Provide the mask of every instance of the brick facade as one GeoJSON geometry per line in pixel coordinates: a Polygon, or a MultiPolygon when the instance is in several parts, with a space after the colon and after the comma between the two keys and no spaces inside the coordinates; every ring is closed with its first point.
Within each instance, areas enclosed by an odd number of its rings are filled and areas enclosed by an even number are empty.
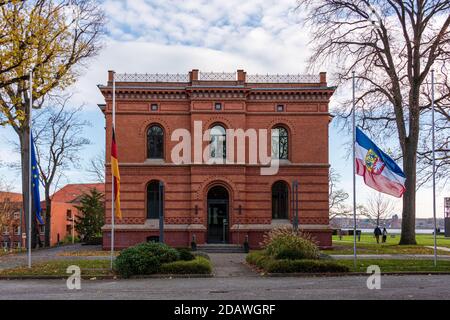
{"type": "MultiPolygon", "coordinates": [[[[158,221],[147,219],[147,186],[152,181],[162,181],[165,187],[164,200],[165,242],[175,246],[188,246],[194,235],[198,244],[208,242],[208,193],[214,186],[222,186],[228,193],[227,211],[229,223],[226,231],[228,243],[243,243],[247,235],[251,247],[257,248],[265,232],[279,225],[291,224],[293,217],[291,187],[294,180],[299,181],[299,227],[313,234],[323,247],[331,246],[331,233],[328,216],[328,178],[329,168],[328,145],[328,130],[330,119],[328,105],[335,88],[328,87],[324,72],[313,82],[291,81],[271,83],[272,79],[250,83],[245,72],[238,70],[235,80],[222,80],[219,73],[216,79],[202,80],[199,70],[193,70],[186,81],[170,80],[159,81],[122,76],[116,83],[116,135],[118,144],[121,181],[121,201],[123,220],[116,221],[115,236],[115,247],[121,249],[147,240],[152,236],[159,236],[158,221]],[[170,141],[174,131],[181,128],[194,132],[195,121],[202,121],[203,133],[217,123],[227,129],[272,129],[276,126],[281,126],[289,132],[288,160],[283,160],[277,176],[264,176],[260,174],[261,165],[247,163],[250,156],[246,150],[246,164],[207,165],[195,162],[192,155],[192,164],[175,165],[171,159],[171,150],[179,141],[170,141]],[[279,181],[284,181],[289,189],[288,220],[272,220],[272,186],[279,181]],[[147,130],[155,123],[164,130],[164,159],[158,160],[147,159],[147,130]],[[215,110],[215,103],[222,103],[222,110],[215,110]],[[157,110],[152,110],[151,104],[157,105],[157,110]]],[[[107,86],[98,86],[105,98],[106,104],[100,106],[105,115],[106,123],[106,155],[110,154],[112,120],[112,85],[113,73],[110,71],[107,86]]],[[[105,250],[110,247],[111,213],[111,174],[108,158],[106,172],[106,224],[103,229],[105,250]]],[[[210,144],[203,141],[203,148],[210,144]]]]}

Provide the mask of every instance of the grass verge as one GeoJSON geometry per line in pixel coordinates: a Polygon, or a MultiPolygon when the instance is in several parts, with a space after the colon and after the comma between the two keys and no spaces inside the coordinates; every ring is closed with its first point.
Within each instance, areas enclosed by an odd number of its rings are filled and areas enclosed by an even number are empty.
{"type": "Polygon", "coordinates": [[[82,276],[87,276],[91,277],[100,276],[109,276],[113,275],[110,269],[110,261],[106,260],[74,260],[72,261],[48,261],[50,262],[36,264],[30,269],[26,267],[20,267],[4,270],[0,270],[0,275],[5,277],[9,276],[18,277],[22,276],[27,277],[37,276],[35,277],[44,276],[66,277],[70,274],[65,273],[69,266],[76,266],[80,267],[82,276]]]}
{"type": "Polygon", "coordinates": [[[346,266],[353,272],[361,272],[365,273],[368,267],[372,265],[376,265],[380,267],[382,273],[386,272],[391,273],[400,272],[446,272],[450,273],[450,261],[438,261],[437,267],[434,267],[434,263],[433,260],[399,260],[380,259],[376,260],[358,260],[356,269],[352,260],[334,260],[340,264],[346,266]]]}
{"type": "MultiPolygon", "coordinates": [[[[63,252],[58,254],[58,256],[67,257],[97,257],[110,256],[112,252],[108,251],[96,250],[98,251],[77,251],[63,252]]],[[[121,253],[118,251],[114,251],[115,256],[117,256],[121,253]]]]}
{"type": "MultiPolygon", "coordinates": [[[[373,235],[369,234],[362,234],[361,241],[357,241],[357,249],[360,254],[406,254],[429,255],[435,254],[434,253],[433,249],[424,247],[427,246],[433,246],[433,235],[417,235],[416,237],[418,245],[402,246],[398,245],[400,237],[396,234],[395,238],[388,237],[387,242],[383,243],[377,244],[373,235]]],[[[353,254],[353,236],[343,236],[342,240],[337,236],[333,236],[333,244],[334,248],[329,250],[323,250],[322,252],[330,255],[337,254],[353,254]]],[[[450,238],[446,238],[442,236],[438,236],[438,247],[450,247],[450,238]]],[[[450,252],[438,250],[438,255],[450,255],[450,252]]]]}

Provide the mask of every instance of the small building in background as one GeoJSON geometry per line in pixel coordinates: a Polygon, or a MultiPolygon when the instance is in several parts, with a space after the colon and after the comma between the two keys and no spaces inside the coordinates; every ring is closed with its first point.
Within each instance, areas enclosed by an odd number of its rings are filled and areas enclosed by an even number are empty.
{"type": "Polygon", "coordinates": [[[25,230],[25,222],[22,215],[21,219],[22,209],[22,194],[18,193],[4,192],[0,192],[0,216],[1,238],[1,249],[14,249],[21,248],[24,244],[22,240],[22,234],[25,230]],[[22,223],[22,229],[21,226],[21,221],[22,223]]]}
{"type": "MultiPolygon", "coordinates": [[[[77,234],[73,224],[79,214],[78,210],[76,208],[80,203],[81,196],[93,189],[97,189],[97,191],[104,194],[105,190],[105,184],[69,184],[53,194],[52,198],[50,238],[50,242],[51,246],[57,245],[57,244],[74,235],[77,236],[77,234]]],[[[45,217],[45,201],[43,204],[43,217],[45,217]]]]}

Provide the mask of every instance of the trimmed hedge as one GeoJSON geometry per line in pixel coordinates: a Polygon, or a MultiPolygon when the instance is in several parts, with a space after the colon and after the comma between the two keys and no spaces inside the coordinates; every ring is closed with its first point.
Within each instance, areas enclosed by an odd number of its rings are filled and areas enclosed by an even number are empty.
{"type": "Polygon", "coordinates": [[[264,251],[256,251],[247,255],[246,259],[247,263],[255,266],[269,273],[345,273],[351,270],[346,266],[330,260],[308,260],[304,259],[290,260],[284,259],[280,260],[274,259],[264,253],[264,251]]]}
{"type": "Polygon", "coordinates": [[[161,265],[160,272],[163,274],[210,274],[212,271],[212,267],[210,261],[202,257],[197,257],[193,260],[189,261],[177,261],[161,265]]]}
{"type": "Polygon", "coordinates": [[[114,265],[114,269],[123,277],[128,278],[133,275],[147,275],[157,273],[163,263],[168,263],[176,261],[180,259],[178,251],[162,243],[145,243],[123,250],[116,259],[114,265]]]}
{"type": "Polygon", "coordinates": [[[248,264],[253,265],[261,269],[265,269],[265,263],[271,258],[267,256],[266,256],[264,252],[265,251],[252,251],[254,252],[250,252],[246,257],[246,260],[248,264]]]}
{"type": "Polygon", "coordinates": [[[331,261],[311,260],[269,260],[265,266],[265,270],[269,273],[346,273],[350,271],[348,267],[331,261]]]}
{"type": "Polygon", "coordinates": [[[190,249],[186,248],[177,248],[176,250],[178,251],[179,255],[179,259],[183,261],[191,261],[195,259],[195,257],[193,253],[192,253],[190,249]]]}
{"type": "Polygon", "coordinates": [[[202,257],[208,260],[209,262],[210,258],[208,254],[203,252],[197,252],[199,251],[195,252],[192,254],[196,257],[202,257]]]}

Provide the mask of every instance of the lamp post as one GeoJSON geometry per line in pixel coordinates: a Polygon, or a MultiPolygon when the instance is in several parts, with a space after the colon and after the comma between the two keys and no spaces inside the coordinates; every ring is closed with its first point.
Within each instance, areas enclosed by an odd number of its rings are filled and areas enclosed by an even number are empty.
{"type": "Polygon", "coordinates": [[[297,232],[299,227],[299,220],[298,209],[299,211],[298,202],[298,188],[299,184],[298,180],[294,180],[296,181],[293,181],[292,190],[292,206],[294,215],[293,222],[293,227],[295,232],[297,232]]]}
{"type": "Polygon", "coordinates": [[[159,187],[159,241],[160,243],[164,243],[164,196],[164,191],[165,187],[163,182],[161,181],[160,180],[159,187]]]}

